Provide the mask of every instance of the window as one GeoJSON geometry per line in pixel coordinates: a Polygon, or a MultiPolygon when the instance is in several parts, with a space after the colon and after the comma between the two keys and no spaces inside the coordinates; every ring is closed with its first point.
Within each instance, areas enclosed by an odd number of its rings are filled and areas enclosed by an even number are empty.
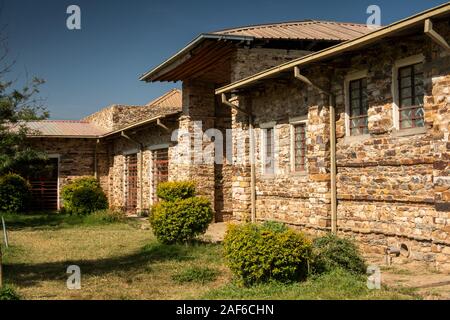
{"type": "Polygon", "coordinates": [[[424,127],[424,87],[423,64],[421,63],[411,65],[402,67],[398,69],[398,100],[399,122],[399,129],[406,129],[420,127],[424,127]]]}
{"type": "Polygon", "coordinates": [[[306,122],[292,124],[292,131],[293,137],[292,144],[293,142],[291,153],[292,151],[292,169],[297,172],[305,170],[306,158],[306,122]]]}
{"type": "Polygon", "coordinates": [[[264,173],[267,174],[273,174],[274,172],[274,128],[269,128],[265,129],[265,136],[263,141],[264,145],[264,155],[263,159],[264,173]]]}
{"type": "Polygon", "coordinates": [[[349,88],[348,96],[349,98],[349,119],[350,135],[353,136],[365,134],[369,134],[368,127],[368,113],[367,90],[367,78],[363,78],[350,81],[348,86],[349,88]]]}
{"type": "Polygon", "coordinates": [[[168,148],[153,150],[152,154],[153,170],[153,176],[152,187],[153,185],[152,200],[155,204],[158,200],[156,193],[157,188],[160,183],[168,181],[168,164],[169,166],[168,148]]]}

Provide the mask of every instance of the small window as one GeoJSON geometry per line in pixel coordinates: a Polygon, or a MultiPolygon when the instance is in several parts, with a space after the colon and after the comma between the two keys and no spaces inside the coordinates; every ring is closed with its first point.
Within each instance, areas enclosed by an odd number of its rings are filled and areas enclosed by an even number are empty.
{"type": "Polygon", "coordinates": [[[420,127],[424,127],[424,88],[423,65],[422,63],[402,67],[398,69],[399,115],[399,121],[400,129],[406,129],[420,127]]]}
{"type": "Polygon", "coordinates": [[[350,135],[355,136],[369,133],[368,128],[368,113],[367,90],[367,78],[363,78],[355,80],[349,82],[349,105],[350,135]]]}
{"type": "Polygon", "coordinates": [[[268,128],[263,130],[265,130],[264,141],[263,139],[264,147],[263,162],[264,174],[274,174],[274,128],[268,128]]]}
{"type": "Polygon", "coordinates": [[[305,171],[306,149],[306,123],[302,122],[304,123],[293,124],[293,132],[294,136],[293,143],[294,143],[293,148],[294,157],[293,155],[294,164],[293,167],[294,171],[305,171]]]}

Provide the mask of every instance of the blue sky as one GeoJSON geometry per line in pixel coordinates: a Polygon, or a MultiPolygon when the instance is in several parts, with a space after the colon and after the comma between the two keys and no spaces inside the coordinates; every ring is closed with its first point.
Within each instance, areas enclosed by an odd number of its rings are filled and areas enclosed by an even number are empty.
{"type": "Polygon", "coordinates": [[[221,1],[209,0],[131,0],[125,1],[109,0],[0,0],[1,8],[0,25],[5,24],[11,60],[16,60],[13,72],[9,74],[10,78],[22,81],[27,77],[37,76],[46,80],[46,84],[41,88],[41,95],[45,100],[52,119],[78,119],[112,103],[133,104],[144,104],[179,84],[167,83],[146,84],[138,80],[138,76],[169,57],[200,33],[244,25],[273,22],[309,19],[317,19],[365,23],[368,16],[365,11],[369,5],[374,4],[381,6],[382,24],[387,24],[446,2],[442,0],[397,0],[393,1],[339,0],[256,0],[252,1],[236,0],[221,1]],[[80,5],[82,30],[71,31],[66,28],[66,8],[72,4],[80,5]]]}

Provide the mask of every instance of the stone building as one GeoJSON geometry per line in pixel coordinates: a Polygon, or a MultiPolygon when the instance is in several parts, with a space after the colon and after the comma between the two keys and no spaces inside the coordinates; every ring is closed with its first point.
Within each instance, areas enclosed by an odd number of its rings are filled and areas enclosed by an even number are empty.
{"type": "Polygon", "coordinates": [[[252,198],[251,167],[248,162],[240,165],[233,178],[233,214],[239,219],[279,220],[312,232],[332,231],[356,237],[370,249],[381,252],[388,247],[398,247],[404,255],[413,259],[429,261],[442,268],[450,268],[450,122],[450,5],[446,4],[377,30],[367,35],[269,69],[216,90],[216,95],[223,95],[225,104],[232,103],[236,106],[232,121],[233,128],[245,128],[239,133],[248,137],[249,118],[244,112],[251,113],[254,136],[255,193],[252,198]],[[256,214],[252,218],[252,208],[256,214]]]}
{"type": "Polygon", "coordinates": [[[234,200],[232,186],[237,169],[229,160],[232,156],[227,154],[227,150],[223,150],[223,161],[210,163],[193,159],[212,141],[205,138],[203,145],[195,144],[193,140],[202,138],[203,134],[211,130],[219,130],[224,138],[223,144],[228,145],[226,130],[232,130],[232,113],[230,108],[224,107],[213,92],[217,88],[282,63],[366,34],[371,31],[366,25],[347,23],[308,20],[304,21],[251,26],[225,30],[200,35],[169,59],[142,75],[140,79],[147,82],[168,81],[182,81],[183,101],[183,109],[179,124],[182,135],[176,140],[188,158],[171,167],[169,171],[170,178],[179,179],[191,179],[199,181],[198,188],[200,193],[210,198],[216,213],[216,221],[232,220],[234,209],[233,204],[234,200]],[[189,137],[184,132],[191,132],[189,137]]]}
{"type": "Polygon", "coordinates": [[[131,214],[147,211],[155,199],[155,190],[158,182],[168,180],[168,171],[169,155],[173,146],[171,142],[171,134],[178,126],[178,120],[181,110],[181,90],[174,89],[144,106],[114,105],[106,108],[79,121],[56,120],[29,122],[28,126],[35,131],[30,138],[33,145],[47,153],[56,170],[50,174],[37,175],[31,181],[38,208],[52,210],[60,209],[64,205],[60,199],[60,189],[73,179],[86,176],[94,176],[98,178],[108,198],[110,207],[124,210],[131,214]]]}
{"type": "MultiPolygon", "coordinates": [[[[131,213],[145,212],[156,199],[155,190],[157,182],[167,180],[195,180],[200,193],[210,198],[218,221],[235,220],[279,220],[313,233],[332,231],[357,237],[369,249],[381,252],[388,247],[398,247],[405,256],[431,262],[441,268],[450,268],[450,198],[449,157],[450,56],[448,42],[450,38],[450,4],[445,4],[382,28],[372,29],[364,25],[314,20],[244,27],[200,35],[168,60],[141,76],[142,82],[182,81],[182,91],[174,90],[145,106],[111,106],[75,123],[44,123],[45,134],[31,138],[51,154],[59,157],[59,187],[76,176],[96,175],[107,193],[111,207],[122,208],[131,213]],[[76,134],[63,136],[47,134],[62,124],[74,127],[76,134]]],[[[33,123],[32,127],[40,127],[43,123],[33,123]]]]}

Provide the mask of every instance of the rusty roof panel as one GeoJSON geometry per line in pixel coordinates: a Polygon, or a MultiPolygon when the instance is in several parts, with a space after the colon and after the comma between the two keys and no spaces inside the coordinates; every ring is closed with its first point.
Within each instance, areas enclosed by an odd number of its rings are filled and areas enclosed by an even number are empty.
{"type": "Polygon", "coordinates": [[[181,112],[182,106],[182,94],[181,90],[177,89],[173,89],[168,92],[162,96],[146,104],[146,106],[151,107],[156,107],[174,109],[179,109],[181,112]]]}
{"type": "Polygon", "coordinates": [[[303,40],[318,40],[343,41],[353,39],[367,34],[373,31],[364,24],[348,23],[326,21],[306,20],[304,21],[288,22],[250,26],[223,30],[215,32],[212,34],[247,36],[263,39],[303,40]]]}
{"type": "Polygon", "coordinates": [[[91,123],[84,121],[62,120],[44,120],[42,121],[34,121],[26,122],[26,126],[31,130],[33,130],[33,136],[38,136],[49,137],[53,136],[64,137],[91,137],[93,138],[105,134],[107,131],[91,123]]]}

